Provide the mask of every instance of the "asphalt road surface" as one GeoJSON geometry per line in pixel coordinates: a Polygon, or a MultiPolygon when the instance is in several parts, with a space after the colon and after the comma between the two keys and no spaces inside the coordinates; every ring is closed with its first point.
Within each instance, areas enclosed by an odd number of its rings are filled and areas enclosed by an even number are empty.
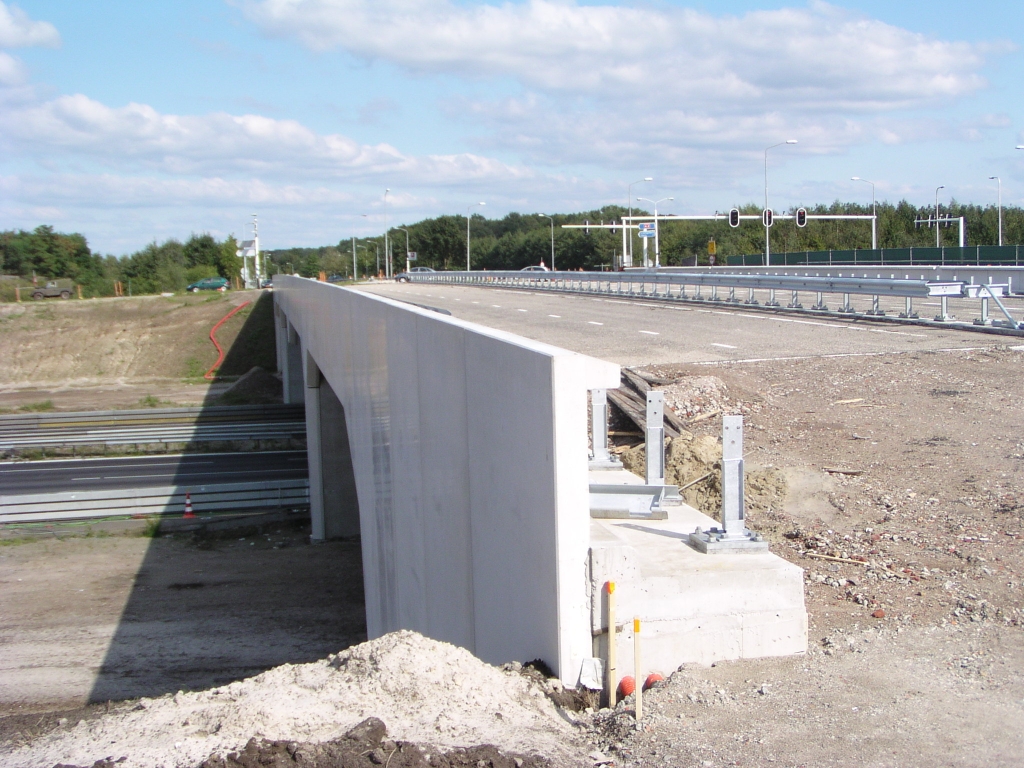
{"type": "Polygon", "coordinates": [[[55,460],[0,463],[0,495],[12,495],[150,487],[249,482],[307,478],[308,472],[306,451],[168,455],[124,458],[55,460]]]}
{"type": "Polygon", "coordinates": [[[910,351],[976,348],[1018,344],[1021,339],[951,329],[786,315],[740,308],[667,304],[638,299],[625,299],[447,285],[380,283],[362,287],[367,292],[450,311],[455,317],[628,366],[664,363],[709,363],[842,355],[861,355],[910,351]]]}

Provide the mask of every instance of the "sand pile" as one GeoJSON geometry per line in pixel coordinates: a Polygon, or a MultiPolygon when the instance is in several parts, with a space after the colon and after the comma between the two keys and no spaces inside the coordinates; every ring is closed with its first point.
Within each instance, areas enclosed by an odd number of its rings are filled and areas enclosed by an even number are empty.
{"type": "MultiPolygon", "coordinates": [[[[667,441],[665,460],[666,483],[679,486],[685,503],[718,520],[721,513],[721,468],[722,448],[720,439],[711,435],[694,436],[685,431],[679,437],[667,441]]],[[[761,511],[778,510],[782,505],[786,492],[786,482],[783,474],[772,468],[753,470],[748,467],[745,472],[745,494],[748,513],[761,511]]],[[[624,467],[634,473],[644,477],[646,469],[645,445],[641,444],[619,454],[624,467]]]]}
{"type": "Polygon", "coordinates": [[[544,754],[559,764],[572,765],[578,736],[538,687],[519,674],[509,673],[481,662],[466,650],[402,630],[359,645],[315,663],[281,666],[255,677],[212,690],[140,700],[136,706],[61,729],[5,757],[2,762],[27,768],[50,768],[59,762],[88,766],[101,759],[126,757],[120,768],[196,767],[212,754],[240,750],[251,737],[312,742],[336,739],[371,715],[386,722],[390,738],[447,747],[492,744],[511,752],[544,754]]]}

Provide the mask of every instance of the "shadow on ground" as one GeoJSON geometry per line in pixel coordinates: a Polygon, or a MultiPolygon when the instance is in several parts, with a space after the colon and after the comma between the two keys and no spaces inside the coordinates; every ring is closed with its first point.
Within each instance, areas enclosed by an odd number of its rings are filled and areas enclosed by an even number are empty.
{"type": "MultiPolygon", "coordinates": [[[[90,696],[91,703],[214,687],[284,664],[310,662],[366,639],[365,612],[359,539],[310,545],[308,515],[294,515],[281,510],[267,521],[214,531],[172,533],[173,523],[165,524],[148,548],[90,696]]],[[[240,376],[260,368],[253,387],[230,390],[223,396],[208,398],[206,407],[280,401],[280,382],[269,374],[277,369],[271,293],[264,293],[255,303],[227,352],[219,371],[225,376],[240,376]]],[[[180,468],[170,483],[187,484],[180,468]]],[[[282,463],[290,454],[280,453],[282,463]]]]}

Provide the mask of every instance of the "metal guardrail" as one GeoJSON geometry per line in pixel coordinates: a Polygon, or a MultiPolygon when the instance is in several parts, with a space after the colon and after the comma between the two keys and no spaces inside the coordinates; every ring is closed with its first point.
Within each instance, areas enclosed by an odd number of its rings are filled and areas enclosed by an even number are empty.
{"type": "Polygon", "coordinates": [[[306,439],[305,421],[271,424],[236,424],[207,427],[203,426],[114,428],[104,428],[84,430],[44,429],[19,432],[0,430],[0,450],[96,445],[109,446],[148,444],[280,440],[306,439]]]}
{"type": "Polygon", "coordinates": [[[974,330],[997,327],[1003,332],[1021,335],[1024,325],[1015,319],[997,297],[1003,294],[1004,285],[973,286],[960,281],[934,281],[897,278],[848,277],[629,270],[615,273],[589,272],[451,272],[417,273],[410,276],[413,283],[467,285],[525,290],[593,294],[605,296],[689,302],[709,302],[834,315],[840,317],[863,316],[974,330]],[[949,298],[981,300],[981,319],[970,322],[957,321],[949,315],[947,302],[949,298]],[[934,319],[920,318],[913,308],[914,298],[939,297],[941,309],[934,319]],[[905,310],[896,316],[888,315],[879,305],[881,297],[904,298],[905,310]],[[858,310],[851,301],[853,295],[871,297],[871,309],[858,310]],[[996,321],[988,316],[988,302],[994,298],[1005,317],[996,321]],[[824,300],[825,294],[838,294],[842,296],[839,308],[830,311],[824,300]],[[800,301],[800,293],[815,295],[815,303],[806,309],[800,301]],[[784,305],[776,299],[779,291],[789,293],[789,302],[784,305]],[[763,304],[755,298],[755,291],[768,292],[763,304]],[[737,297],[737,290],[746,291],[746,298],[737,297]],[[720,289],[727,289],[726,296],[719,295],[720,289]]]}
{"type": "Polygon", "coordinates": [[[201,408],[161,409],[155,414],[150,411],[123,411],[56,413],[8,416],[0,416],[0,449],[22,449],[94,445],[109,446],[137,444],[248,441],[305,439],[304,410],[302,406],[244,406],[239,408],[201,408]]]}
{"type": "Polygon", "coordinates": [[[193,510],[198,516],[206,512],[275,507],[303,507],[309,505],[309,479],[139,488],[41,494],[0,495],[0,524],[39,522],[141,515],[184,514],[186,493],[190,493],[193,510]]]}
{"type": "Polygon", "coordinates": [[[26,427],[41,428],[78,426],[82,427],[121,426],[136,424],[179,424],[200,423],[204,424],[267,421],[292,421],[304,418],[304,405],[267,405],[161,408],[105,411],[25,413],[0,415],[0,431],[10,427],[26,427]]]}

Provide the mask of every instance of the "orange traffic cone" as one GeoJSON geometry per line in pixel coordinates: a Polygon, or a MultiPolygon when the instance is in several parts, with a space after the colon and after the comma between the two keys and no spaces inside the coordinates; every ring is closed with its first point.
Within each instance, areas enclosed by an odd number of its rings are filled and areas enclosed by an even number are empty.
{"type": "Polygon", "coordinates": [[[190,519],[195,518],[190,497],[190,492],[186,492],[184,519],[190,519]]]}

